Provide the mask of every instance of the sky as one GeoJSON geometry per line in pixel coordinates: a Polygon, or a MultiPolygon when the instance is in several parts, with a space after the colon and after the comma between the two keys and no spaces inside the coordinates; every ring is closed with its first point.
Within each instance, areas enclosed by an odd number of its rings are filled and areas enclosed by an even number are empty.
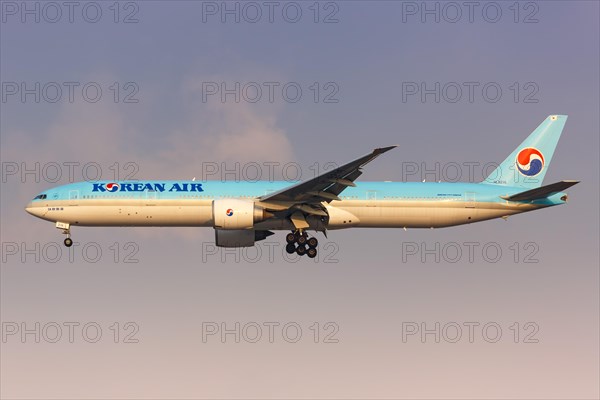
{"type": "Polygon", "coordinates": [[[0,271],[0,394],[2,398],[487,398],[599,398],[599,165],[600,111],[599,3],[591,1],[474,2],[347,1],[317,2],[88,1],[75,3],[2,1],[0,5],[0,120],[2,265],[0,271]],[[25,203],[47,188],[79,180],[158,179],[306,179],[384,145],[399,145],[367,166],[360,180],[479,182],[531,132],[552,113],[570,116],[544,182],[575,178],[582,182],[570,189],[568,205],[471,225],[432,230],[357,229],[319,234],[320,254],[315,260],[285,255],[282,231],[249,249],[215,249],[211,228],[74,228],[75,247],[65,250],[59,229],[24,212],[25,203]]]}

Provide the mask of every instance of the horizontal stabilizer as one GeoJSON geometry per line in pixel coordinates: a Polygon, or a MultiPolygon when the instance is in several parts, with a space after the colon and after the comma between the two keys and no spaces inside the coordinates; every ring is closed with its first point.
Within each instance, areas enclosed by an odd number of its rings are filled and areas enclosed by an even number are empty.
{"type": "Polygon", "coordinates": [[[566,180],[558,182],[530,190],[522,192],[509,196],[500,196],[504,199],[511,201],[527,201],[546,198],[562,191],[580,182],[579,181],[571,180],[566,180]]]}

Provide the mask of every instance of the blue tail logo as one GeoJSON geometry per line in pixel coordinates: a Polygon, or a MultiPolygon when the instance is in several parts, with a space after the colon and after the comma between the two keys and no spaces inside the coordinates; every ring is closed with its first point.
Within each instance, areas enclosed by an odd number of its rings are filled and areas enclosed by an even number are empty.
{"type": "Polygon", "coordinates": [[[545,175],[547,173],[558,142],[564,127],[567,119],[567,115],[550,115],[501,163],[497,167],[485,180],[486,183],[491,184],[526,188],[531,189],[537,188],[542,186],[545,175]]]}
{"type": "Polygon", "coordinates": [[[518,154],[516,158],[516,166],[519,172],[523,175],[530,177],[536,176],[541,172],[544,167],[544,157],[542,153],[536,148],[529,147],[521,150],[518,154]]]}

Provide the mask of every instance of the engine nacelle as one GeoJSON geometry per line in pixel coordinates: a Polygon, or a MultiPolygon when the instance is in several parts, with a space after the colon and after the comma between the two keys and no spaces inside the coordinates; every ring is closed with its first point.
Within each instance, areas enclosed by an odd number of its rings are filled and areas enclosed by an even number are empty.
{"type": "Polygon", "coordinates": [[[269,231],[255,231],[250,229],[238,230],[229,230],[215,229],[215,242],[218,247],[253,247],[256,241],[264,240],[267,236],[273,235],[273,232],[269,231]]]}
{"type": "Polygon", "coordinates": [[[250,229],[246,230],[229,230],[215,229],[215,242],[217,246],[222,247],[250,247],[254,246],[255,240],[255,231],[250,229]]]}
{"type": "Polygon", "coordinates": [[[228,230],[243,229],[252,229],[255,223],[260,222],[272,216],[272,214],[255,205],[253,201],[234,199],[222,199],[218,200],[214,200],[212,205],[213,223],[214,227],[218,229],[228,230]]]}

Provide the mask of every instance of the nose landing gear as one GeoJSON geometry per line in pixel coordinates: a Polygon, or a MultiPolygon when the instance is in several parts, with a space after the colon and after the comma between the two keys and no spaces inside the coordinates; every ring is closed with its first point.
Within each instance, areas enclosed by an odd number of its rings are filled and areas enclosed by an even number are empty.
{"type": "Polygon", "coordinates": [[[70,247],[74,244],[70,236],[70,223],[56,222],[56,228],[61,229],[63,230],[63,234],[67,235],[67,236],[64,240],[64,244],[66,247],[70,247]]]}
{"type": "Polygon", "coordinates": [[[309,238],[307,233],[302,230],[298,230],[287,234],[286,239],[287,244],[286,247],[286,252],[289,254],[297,253],[300,257],[306,254],[310,259],[316,257],[317,253],[318,240],[314,237],[309,238]]]}

